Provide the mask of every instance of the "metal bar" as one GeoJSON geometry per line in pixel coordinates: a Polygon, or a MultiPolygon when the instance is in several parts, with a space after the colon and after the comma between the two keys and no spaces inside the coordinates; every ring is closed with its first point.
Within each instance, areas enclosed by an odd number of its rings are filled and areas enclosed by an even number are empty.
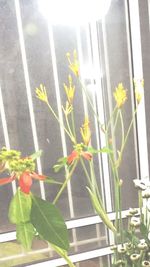
{"type": "MultiPolygon", "coordinates": [[[[35,118],[33,104],[31,90],[29,74],[27,60],[25,45],[24,37],[23,32],[22,21],[21,16],[20,5],[19,0],[15,0],[15,4],[17,23],[19,36],[20,46],[21,51],[23,68],[24,72],[25,82],[27,92],[27,96],[29,108],[29,111],[31,123],[33,137],[34,147],[35,147],[35,151],[38,151],[39,149],[37,133],[35,121],[35,118]]],[[[40,185],[41,195],[44,200],[45,198],[45,191],[43,182],[40,181],[40,185]]],[[[37,162],[38,173],[42,173],[42,168],[40,159],[38,157],[37,162]]]]}
{"type": "MultiPolygon", "coordinates": [[[[140,24],[139,9],[139,5],[138,0],[133,0],[128,2],[129,4],[130,15],[131,35],[132,50],[133,62],[134,78],[137,79],[142,79],[143,77],[143,69],[142,54],[141,41],[140,24]]],[[[144,97],[143,97],[139,106],[137,114],[137,123],[138,131],[139,151],[139,155],[140,165],[141,177],[149,177],[149,166],[148,159],[147,138],[146,123],[145,104],[144,97]]],[[[144,91],[143,89],[143,93],[144,95],[144,91]]]]}
{"type": "MultiPolygon", "coordinates": [[[[0,86],[0,109],[2,124],[4,136],[5,144],[7,149],[10,149],[10,144],[8,130],[6,117],[5,112],[3,100],[2,91],[0,86]]],[[[14,195],[16,192],[16,183],[14,180],[12,183],[12,189],[14,195]]]]}

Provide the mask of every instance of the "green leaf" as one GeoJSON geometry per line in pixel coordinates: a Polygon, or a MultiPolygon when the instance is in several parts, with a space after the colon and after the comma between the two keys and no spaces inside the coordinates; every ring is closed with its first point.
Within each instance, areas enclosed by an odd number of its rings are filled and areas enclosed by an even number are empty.
{"type": "Polygon", "coordinates": [[[59,158],[57,162],[58,163],[53,166],[54,172],[57,172],[67,164],[67,157],[61,157],[63,158],[59,158]]]}
{"type": "Polygon", "coordinates": [[[67,157],[62,157],[58,159],[58,162],[61,163],[66,164],[67,162],[67,157]]]}
{"type": "Polygon", "coordinates": [[[69,248],[69,244],[67,228],[65,223],[59,211],[55,206],[55,205],[42,199],[32,195],[31,221],[31,222],[40,236],[42,236],[44,240],[46,240],[51,243],[67,251],[69,248]]]}
{"type": "Polygon", "coordinates": [[[148,234],[149,232],[147,228],[144,224],[145,223],[141,223],[140,226],[140,230],[142,235],[146,240],[148,236],[148,234]]]}
{"type": "Polygon", "coordinates": [[[92,147],[87,147],[87,151],[93,154],[96,154],[100,152],[100,150],[97,150],[92,147]]]}
{"type": "Polygon", "coordinates": [[[41,156],[42,154],[42,150],[38,150],[38,151],[34,153],[31,155],[30,154],[30,158],[32,158],[34,160],[41,156]]]}
{"type": "Polygon", "coordinates": [[[108,154],[113,153],[113,151],[107,147],[103,147],[102,149],[98,150],[96,150],[96,149],[92,147],[89,147],[87,148],[88,152],[89,152],[93,154],[102,153],[107,153],[108,154]]]}
{"type": "Polygon", "coordinates": [[[114,153],[113,152],[113,151],[107,147],[102,147],[104,148],[100,149],[100,152],[110,154],[114,153]]]}
{"type": "Polygon", "coordinates": [[[18,188],[17,192],[16,193],[12,199],[10,203],[8,215],[9,219],[11,223],[16,224],[24,223],[30,221],[30,216],[31,206],[32,202],[31,197],[30,195],[24,193],[18,188]]]}
{"type": "Polygon", "coordinates": [[[105,210],[101,204],[98,198],[95,193],[92,192],[90,188],[87,187],[87,189],[89,193],[91,201],[95,210],[100,217],[103,222],[111,231],[116,232],[116,229],[113,224],[110,220],[105,210]]]}
{"type": "Polygon", "coordinates": [[[51,177],[47,177],[44,181],[45,183],[56,184],[62,185],[64,183],[56,181],[55,180],[55,179],[51,177]]]}
{"type": "Polygon", "coordinates": [[[30,250],[32,245],[32,242],[36,232],[35,231],[35,230],[32,224],[30,223],[21,223],[23,224],[18,224],[16,228],[16,232],[17,240],[22,244],[25,249],[30,250]]]}

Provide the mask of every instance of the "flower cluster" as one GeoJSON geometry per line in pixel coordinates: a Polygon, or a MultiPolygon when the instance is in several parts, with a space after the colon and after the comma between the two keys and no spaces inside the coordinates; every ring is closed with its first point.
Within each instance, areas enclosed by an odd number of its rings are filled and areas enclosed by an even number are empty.
{"type": "Polygon", "coordinates": [[[2,148],[0,152],[0,158],[1,166],[3,166],[3,171],[5,170],[9,171],[10,175],[9,177],[3,178],[0,179],[0,185],[4,185],[16,180],[18,181],[21,191],[25,193],[25,194],[29,194],[31,189],[32,181],[33,178],[39,180],[45,180],[47,176],[37,174],[35,171],[35,159],[32,158],[32,155],[31,157],[21,158],[21,153],[20,151],[12,150],[7,150],[6,148],[2,148]]]}

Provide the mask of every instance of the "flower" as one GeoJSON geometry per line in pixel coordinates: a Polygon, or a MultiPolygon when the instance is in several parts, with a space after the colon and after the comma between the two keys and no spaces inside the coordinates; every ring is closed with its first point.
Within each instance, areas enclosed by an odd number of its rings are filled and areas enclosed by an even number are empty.
{"type": "Polygon", "coordinates": [[[32,183],[32,178],[33,178],[37,180],[45,180],[46,178],[46,176],[37,174],[38,173],[32,172],[30,172],[26,171],[22,173],[19,177],[15,174],[9,177],[5,178],[1,178],[0,181],[0,185],[4,185],[9,183],[18,178],[19,181],[19,184],[21,191],[25,193],[25,194],[29,194],[32,183]]]}
{"type": "Polygon", "coordinates": [[[116,101],[118,109],[119,108],[121,108],[123,104],[124,104],[127,99],[127,96],[126,91],[128,90],[125,90],[122,83],[119,83],[118,87],[116,87],[116,89],[113,95],[114,95],[114,97],[116,101]]]}
{"type": "Polygon", "coordinates": [[[135,262],[139,260],[140,258],[140,254],[137,254],[135,253],[131,255],[130,258],[132,262],[135,262]]]}
{"type": "Polygon", "coordinates": [[[149,267],[150,267],[150,261],[145,260],[147,261],[142,261],[142,267],[146,267],[144,266],[149,267]]]}
{"type": "Polygon", "coordinates": [[[72,83],[72,78],[70,74],[68,77],[69,85],[68,87],[64,82],[64,87],[68,100],[69,104],[73,104],[72,103],[74,97],[75,87],[72,83]]]}
{"type": "Polygon", "coordinates": [[[77,57],[77,53],[75,49],[73,52],[73,60],[72,62],[70,58],[70,54],[69,51],[66,55],[69,63],[69,67],[75,75],[75,76],[79,76],[79,63],[77,57]]]}
{"type": "Polygon", "coordinates": [[[140,190],[146,190],[149,186],[150,188],[150,181],[149,181],[145,178],[144,178],[140,180],[138,179],[134,179],[133,181],[136,188],[140,190]]]}
{"type": "Polygon", "coordinates": [[[134,79],[135,94],[135,98],[136,98],[138,104],[139,104],[142,98],[143,94],[144,84],[144,80],[142,79],[134,79]]]}
{"type": "Polygon", "coordinates": [[[80,151],[80,152],[76,150],[73,150],[69,156],[67,158],[67,162],[69,165],[72,164],[73,161],[77,159],[81,156],[85,158],[87,160],[91,160],[92,158],[92,154],[90,152],[86,151],[80,151]]]}
{"type": "Polygon", "coordinates": [[[131,226],[136,227],[140,226],[141,223],[140,218],[134,217],[132,217],[130,223],[131,226]]]}
{"type": "Polygon", "coordinates": [[[88,117],[85,117],[84,123],[80,129],[80,130],[84,144],[87,146],[88,146],[91,138],[91,133],[89,125],[89,121],[88,117]]]}
{"type": "Polygon", "coordinates": [[[38,173],[32,172],[34,173],[27,172],[23,172],[19,179],[19,184],[21,191],[27,194],[29,194],[31,186],[32,186],[32,178],[36,179],[37,180],[45,180],[46,178],[46,176],[37,174],[38,173]]]}
{"type": "Polygon", "coordinates": [[[71,113],[73,109],[72,105],[70,105],[68,101],[66,101],[66,105],[65,108],[62,106],[63,111],[65,115],[66,116],[67,116],[71,113]]]}
{"type": "Polygon", "coordinates": [[[36,88],[36,94],[37,98],[38,98],[42,101],[48,103],[48,99],[46,89],[44,85],[42,84],[40,84],[40,88],[36,88]]]}
{"type": "MultiPolygon", "coordinates": [[[[4,185],[9,183],[15,180],[16,179],[18,180],[21,191],[27,194],[29,194],[32,183],[32,178],[39,180],[45,180],[46,178],[46,176],[42,175],[40,175],[34,172],[35,168],[35,164],[34,159],[31,158],[33,157],[18,158],[18,154],[15,154],[15,158],[14,156],[14,152],[12,153],[12,151],[10,150],[11,151],[7,151],[7,163],[9,171],[11,174],[11,176],[10,177],[2,178],[0,180],[0,185],[4,185]],[[13,156],[8,164],[8,155],[13,156]],[[16,157],[17,155],[17,159],[16,157]]],[[[6,154],[5,157],[6,159],[6,154]]]]}

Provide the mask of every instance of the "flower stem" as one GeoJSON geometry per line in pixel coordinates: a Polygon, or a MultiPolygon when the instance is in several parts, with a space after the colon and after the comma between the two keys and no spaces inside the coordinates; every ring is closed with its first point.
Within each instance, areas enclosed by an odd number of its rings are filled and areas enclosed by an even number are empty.
{"type": "Polygon", "coordinates": [[[68,174],[62,186],[56,196],[54,200],[53,199],[53,204],[57,204],[56,203],[64,190],[66,188],[67,184],[71,178],[78,163],[78,160],[76,160],[71,170],[68,174]]]}
{"type": "Polygon", "coordinates": [[[72,136],[71,136],[69,132],[65,127],[62,121],[60,121],[59,117],[58,117],[51,106],[48,101],[46,102],[49,109],[57,121],[64,130],[66,133],[70,138],[73,143],[74,143],[74,140],[72,136]]]}
{"type": "Polygon", "coordinates": [[[103,125],[101,123],[99,119],[99,117],[96,112],[94,108],[93,104],[86,90],[86,89],[82,83],[81,79],[79,77],[79,80],[82,90],[84,93],[88,101],[95,116],[97,120],[97,121],[99,124],[101,128],[102,129],[103,129],[103,125]]]}

